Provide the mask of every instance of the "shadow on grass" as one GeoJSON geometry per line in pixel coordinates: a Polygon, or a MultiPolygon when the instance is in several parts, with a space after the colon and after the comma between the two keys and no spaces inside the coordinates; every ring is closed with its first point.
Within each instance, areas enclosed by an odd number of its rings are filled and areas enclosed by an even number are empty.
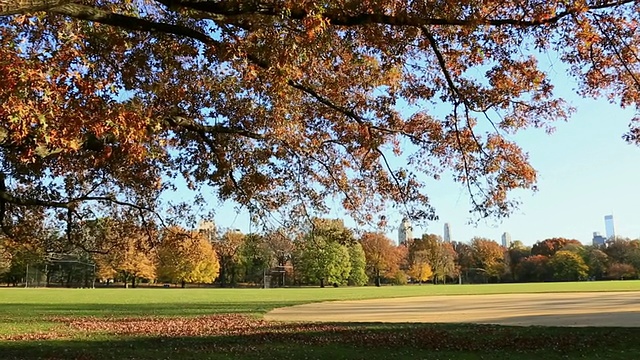
{"type": "Polygon", "coordinates": [[[98,316],[102,317],[109,316],[121,317],[126,316],[191,316],[234,313],[239,314],[261,314],[278,307],[297,305],[303,303],[298,301],[256,302],[245,301],[236,303],[230,302],[219,303],[214,302],[190,303],[180,303],[114,304],[105,303],[101,304],[76,304],[72,303],[66,304],[3,304],[0,308],[0,322],[3,317],[20,320],[27,320],[44,316],[98,316]]]}
{"type": "Polygon", "coordinates": [[[70,339],[42,341],[14,341],[0,342],[0,359],[93,359],[97,360],[118,359],[349,359],[361,359],[374,360],[431,358],[464,359],[530,359],[591,358],[600,357],[622,359],[635,359],[640,351],[640,329],[598,328],[511,327],[487,325],[431,324],[382,324],[378,323],[354,324],[301,324],[273,323],[264,328],[248,326],[242,333],[227,334],[223,331],[217,334],[204,336],[123,336],[95,333],[81,333],[70,339]]]}

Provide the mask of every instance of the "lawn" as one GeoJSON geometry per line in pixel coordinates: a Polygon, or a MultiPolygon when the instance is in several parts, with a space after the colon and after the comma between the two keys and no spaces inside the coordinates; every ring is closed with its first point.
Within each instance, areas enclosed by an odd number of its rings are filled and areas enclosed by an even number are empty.
{"type": "Polygon", "coordinates": [[[640,291],[640,281],[594,282],[525,284],[388,286],[379,288],[215,289],[0,289],[0,359],[44,358],[121,359],[127,358],[228,359],[282,358],[293,359],[304,357],[313,359],[362,358],[373,359],[406,358],[479,359],[590,358],[635,359],[640,351],[640,329],[556,328],[524,328],[481,325],[413,324],[282,324],[263,321],[259,316],[273,308],[318,301],[442,295],[577,291],[640,291]]]}

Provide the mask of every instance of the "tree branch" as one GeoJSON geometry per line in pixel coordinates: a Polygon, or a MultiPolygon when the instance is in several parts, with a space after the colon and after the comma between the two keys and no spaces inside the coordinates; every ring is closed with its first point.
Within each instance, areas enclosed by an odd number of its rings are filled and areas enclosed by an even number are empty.
{"type": "Polygon", "coordinates": [[[166,123],[172,127],[185,129],[202,135],[211,134],[227,134],[238,135],[258,140],[263,140],[266,138],[262,135],[239,127],[230,127],[222,125],[215,125],[213,126],[200,124],[188,118],[180,116],[170,116],[165,118],[166,123]]]}
{"type": "Polygon", "coordinates": [[[0,17],[4,16],[35,12],[48,10],[54,7],[69,3],[73,0],[0,0],[0,17]]]}
{"type": "MultiPolygon", "coordinates": [[[[388,15],[380,13],[363,13],[352,15],[341,9],[328,9],[321,15],[333,25],[346,26],[353,26],[375,24],[383,24],[395,26],[416,26],[416,27],[433,25],[468,26],[503,26],[507,25],[525,27],[553,24],[570,15],[584,11],[579,7],[575,7],[545,18],[528,20],[518,19],[501,19],[471,18],[463,19],[435,18],[424,18],[417,15],[405,14],[388,15]]],[[[294,7],[288,8],[276,5],[275,1],[246,0],[242,1],[236,0],[225,1],[179,0],[158,0],[159,2],[172,9],[186,8],[226,16],[256,15],[275,16],[285,16],[291,19],[302,19],[311,14],[304,7],[294,7]]],[[[636,0],[615,0],[587,6],[586,10],[595,10],[611,8],[635,2],[636,0]]]]}
{"type": "Polygon", "coordinates": [[[191,38],[199,41],[205,44],[219,46],[219,42],[203,33],[184,26],[156,22],[135,17],[112,13],[95,7],[72,3],[70,3],[48,9],[48,12],[68,16],[77,19],[96,22],[135,31],[139,31],[158,32],[191,38]]]}

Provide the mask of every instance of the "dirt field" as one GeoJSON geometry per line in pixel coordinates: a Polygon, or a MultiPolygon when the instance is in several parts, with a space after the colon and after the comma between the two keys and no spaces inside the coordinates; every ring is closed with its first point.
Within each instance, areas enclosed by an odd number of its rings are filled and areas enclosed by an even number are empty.
{"type": "Polygon", "coordinates": [[[440,296],[329,302],[309,304],[277,309],[265,315],[265,319],[283,321],[361,322],[417,322],[440,323],[477,323],[528,326],[529,325],[554,326],[603,326],[640,327],[640,292],[596,292],[592,293],[562,293],[483,295],[440,296]]]}

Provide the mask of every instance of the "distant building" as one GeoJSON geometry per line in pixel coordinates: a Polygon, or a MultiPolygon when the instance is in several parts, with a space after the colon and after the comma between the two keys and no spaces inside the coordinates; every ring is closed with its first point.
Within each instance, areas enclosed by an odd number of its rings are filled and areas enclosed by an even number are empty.
{"type": "Polygon", "coordinates": [[[592,243],[593,246],[601,246],[605,245],[606,240],[607,239],[598,232],[593,232],[593,236],[592,243]]]}
{"type": "Polygon", "coordinates": [[[451,231],[451,227],[449,223],[445,223],[444,226],[444,234],[443,238],[445,242],[451,242],[452,240],[451,231]]]}
{"type": "Polygon", "coordinates": [[[214,222],[212,221],[205,220],[201,220],[198,225],[197,230],[199,233],[204,234],[205,238],[210,242],[212,242],[215,240],[216,232],[216,226],[214,222]]]}
{"type": "Polygon", "coordinates": [[[501,240],[502,238],[502,246],[506,248],[509,248],[512,242],[511,236],[508,232],[504,232],[502,235],[501,240]]]}
{"type": "Polygon", "coordinates": [[[606,237],[607,239],[611,239],[615,238],[615,231],[613,215],[607,215],[604,217],[605,225],[605,231],[606,237]]]}
{"type": "Polygon", "coordinates": [[[410,222],[408,218],[404,217],[402,221],[398,230],[398,244],[405,244],[410,240],[413,238],[412,227],[410,222]]]}

